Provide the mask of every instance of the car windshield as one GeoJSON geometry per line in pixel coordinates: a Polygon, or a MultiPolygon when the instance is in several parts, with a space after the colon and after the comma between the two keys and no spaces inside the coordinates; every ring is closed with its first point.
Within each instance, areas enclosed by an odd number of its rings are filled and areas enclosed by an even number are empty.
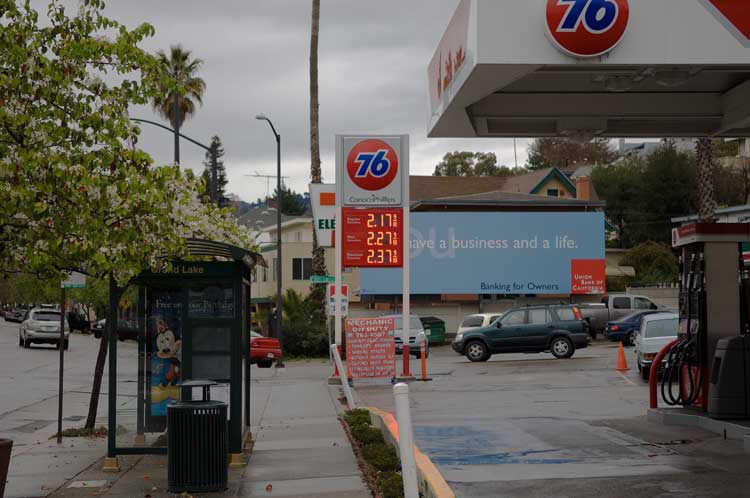
{"type": "Polygon", "coordinates": [[[464,319],[461,324],[461,327],[467,328],[476,327],[480,327],[483,323],[484,317],[480,315],[472,315],[474,316],[469,316],[464,319]]]}
{"type": "Polygon", "coordinates": [[[667,319],[660,319],[649,321],[646,326],[644,334],[644,338],[669,337],[676,337],[678,330],[678,318],[669,318],[667,319]]]}
{"type": "MultiPolygon", "coordinates": [[[[414,329],[421,330],[423,327],[419,317],[415,316],[410,316],[410,329],[414,329]]],[[[403,317],[399,316],[394,318],[394,322],[395,330],[402,330],[402,318],[403,317]]]]}
{"type": "Polygon", "coordinates": [[[59,322],[60,318],[60,314],[57,312],[51,312],[46,311],[42,312],[37,312],[33,313],[32,319],[38,321],[59,322]]]}
{"type": "Polygon", "coordinates": [[[254,331],[251,331],[251,337],[255,338],[259,338],[263,337],[262,335],[254,331]]]}
{"type": "Polygon", "coordinates": [[[620,319],[621,322],[635,322],[639,320],[644,314],[644,312],[640,311],[639,312],[635,312],[627,315],[620,319]]]}

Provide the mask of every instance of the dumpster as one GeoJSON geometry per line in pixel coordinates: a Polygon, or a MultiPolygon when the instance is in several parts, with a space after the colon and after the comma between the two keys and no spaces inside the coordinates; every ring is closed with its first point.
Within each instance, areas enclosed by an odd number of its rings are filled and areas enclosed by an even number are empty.
{"type": "Polygon", "coordinates": [[[427,335],[428,339],[428,344],[431,346],[437,346],[445,344],[445,321],[442,320],[436,317],[421,317],[420,319],[427,335]]]}
{"type": "Polygon", "coordinates": [[[186,388],[203,387],[203,399],[198,401],[182,400],[167,406],[167,424],[168,490],[173,493],[221,491],[227,489],[228,477],[228,448],[227,403],[210,400],[209,386],[216,384],[209,381],[188,381],[183,383],[183,398],[190,398],[184,394],[186,388]]]}

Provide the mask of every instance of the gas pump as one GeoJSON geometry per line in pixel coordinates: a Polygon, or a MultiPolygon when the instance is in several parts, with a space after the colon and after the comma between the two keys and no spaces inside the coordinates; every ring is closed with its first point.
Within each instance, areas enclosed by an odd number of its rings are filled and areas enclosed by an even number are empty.
{"type": "MultiPolygon", "coordinates": [[[[718,347],[720,354],[725,347],[725,342],[746,332],[743,321],[746,316],[745,301],[740,298],[743,292],[740,243],[750,241],[750,223],[696,223],[673,229],[672,245],[680,251],[679,263],[680,279],[678,340],[668,353],[661,385],[662,399],[669,405],[691,407],[707,412],[709,405],[709,395],[722,391],[720,383],[746,386],[749,372],[723,379],[711,368],[718,347]]],[[[750,390],[744,394],[750,400],[750,390]]]]}

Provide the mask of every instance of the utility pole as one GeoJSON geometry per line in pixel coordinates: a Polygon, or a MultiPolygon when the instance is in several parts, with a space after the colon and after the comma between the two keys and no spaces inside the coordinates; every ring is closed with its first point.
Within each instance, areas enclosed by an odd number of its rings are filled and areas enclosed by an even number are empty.
{"type": "Polygon", "coordinates": [[[212,159],[211,170],[211,197],[214,204],[219,205],[218,178],[218,171],[217,158],[218,150],[217,143],[212,141],[211,146],[211,155],[212,159]]]}
{"type": "MultiPolygon", "coordinates": [[[[175,164],[179,165],[180,163],[179,138],[180,136],[179,130],[180,126],[179,119],[179,96],[176,90],[174,91],[173,108],[173,118],[174,140],[174,160],[175,164]]],[[[177,79],[177,72],[175,71],[173,75],[176,83],[177,79]]]]}

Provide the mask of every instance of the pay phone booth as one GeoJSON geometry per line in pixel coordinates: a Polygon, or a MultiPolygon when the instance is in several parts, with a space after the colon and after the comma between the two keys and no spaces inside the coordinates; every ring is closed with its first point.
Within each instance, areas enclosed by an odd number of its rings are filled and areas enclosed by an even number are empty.
{"type": "Polygon", "coordinates": [[[673,229],[673,247],[679,250],[680,272],[679,326],[677,343],[667,355],[661,390],[664,401],[671,405],[679,405],[707,412],[710,417],[720,419],[750,419],[750,339],[747,321],[747,295],[748,281],[742,257],[742,248],[750,239],[750,223],[694,223],[673,229]]]}
{"type": "MultiPolygon", "coordinates": [[[[190,399],[191,391],[183,382],[199,380],[212,381],[218,384],[211,392],[213,398],[228,403],[228,446],[232,465],[244,465],[242,454],[244,438],[249,433],[250,415],[249,309],[251,272],[256,265],[266,266],[262,256],[230,245],[206,241],[190,240],[187,245],[191,256],[198,258],[221,258],[217,261],[176,261],[162,272],[144,272],[131,282],[137,291],[135,311],[126,322],[107,327],[119,340],[109,340],[109,366],[108,407],[109,427],[117,429],[108,431],[108,470],[118,470],[116,455],[167,453],[167,407],[176,401],[190,399]]],[[[118,302],[110,298],[110,307],[118,307],[118,302]]]]}

